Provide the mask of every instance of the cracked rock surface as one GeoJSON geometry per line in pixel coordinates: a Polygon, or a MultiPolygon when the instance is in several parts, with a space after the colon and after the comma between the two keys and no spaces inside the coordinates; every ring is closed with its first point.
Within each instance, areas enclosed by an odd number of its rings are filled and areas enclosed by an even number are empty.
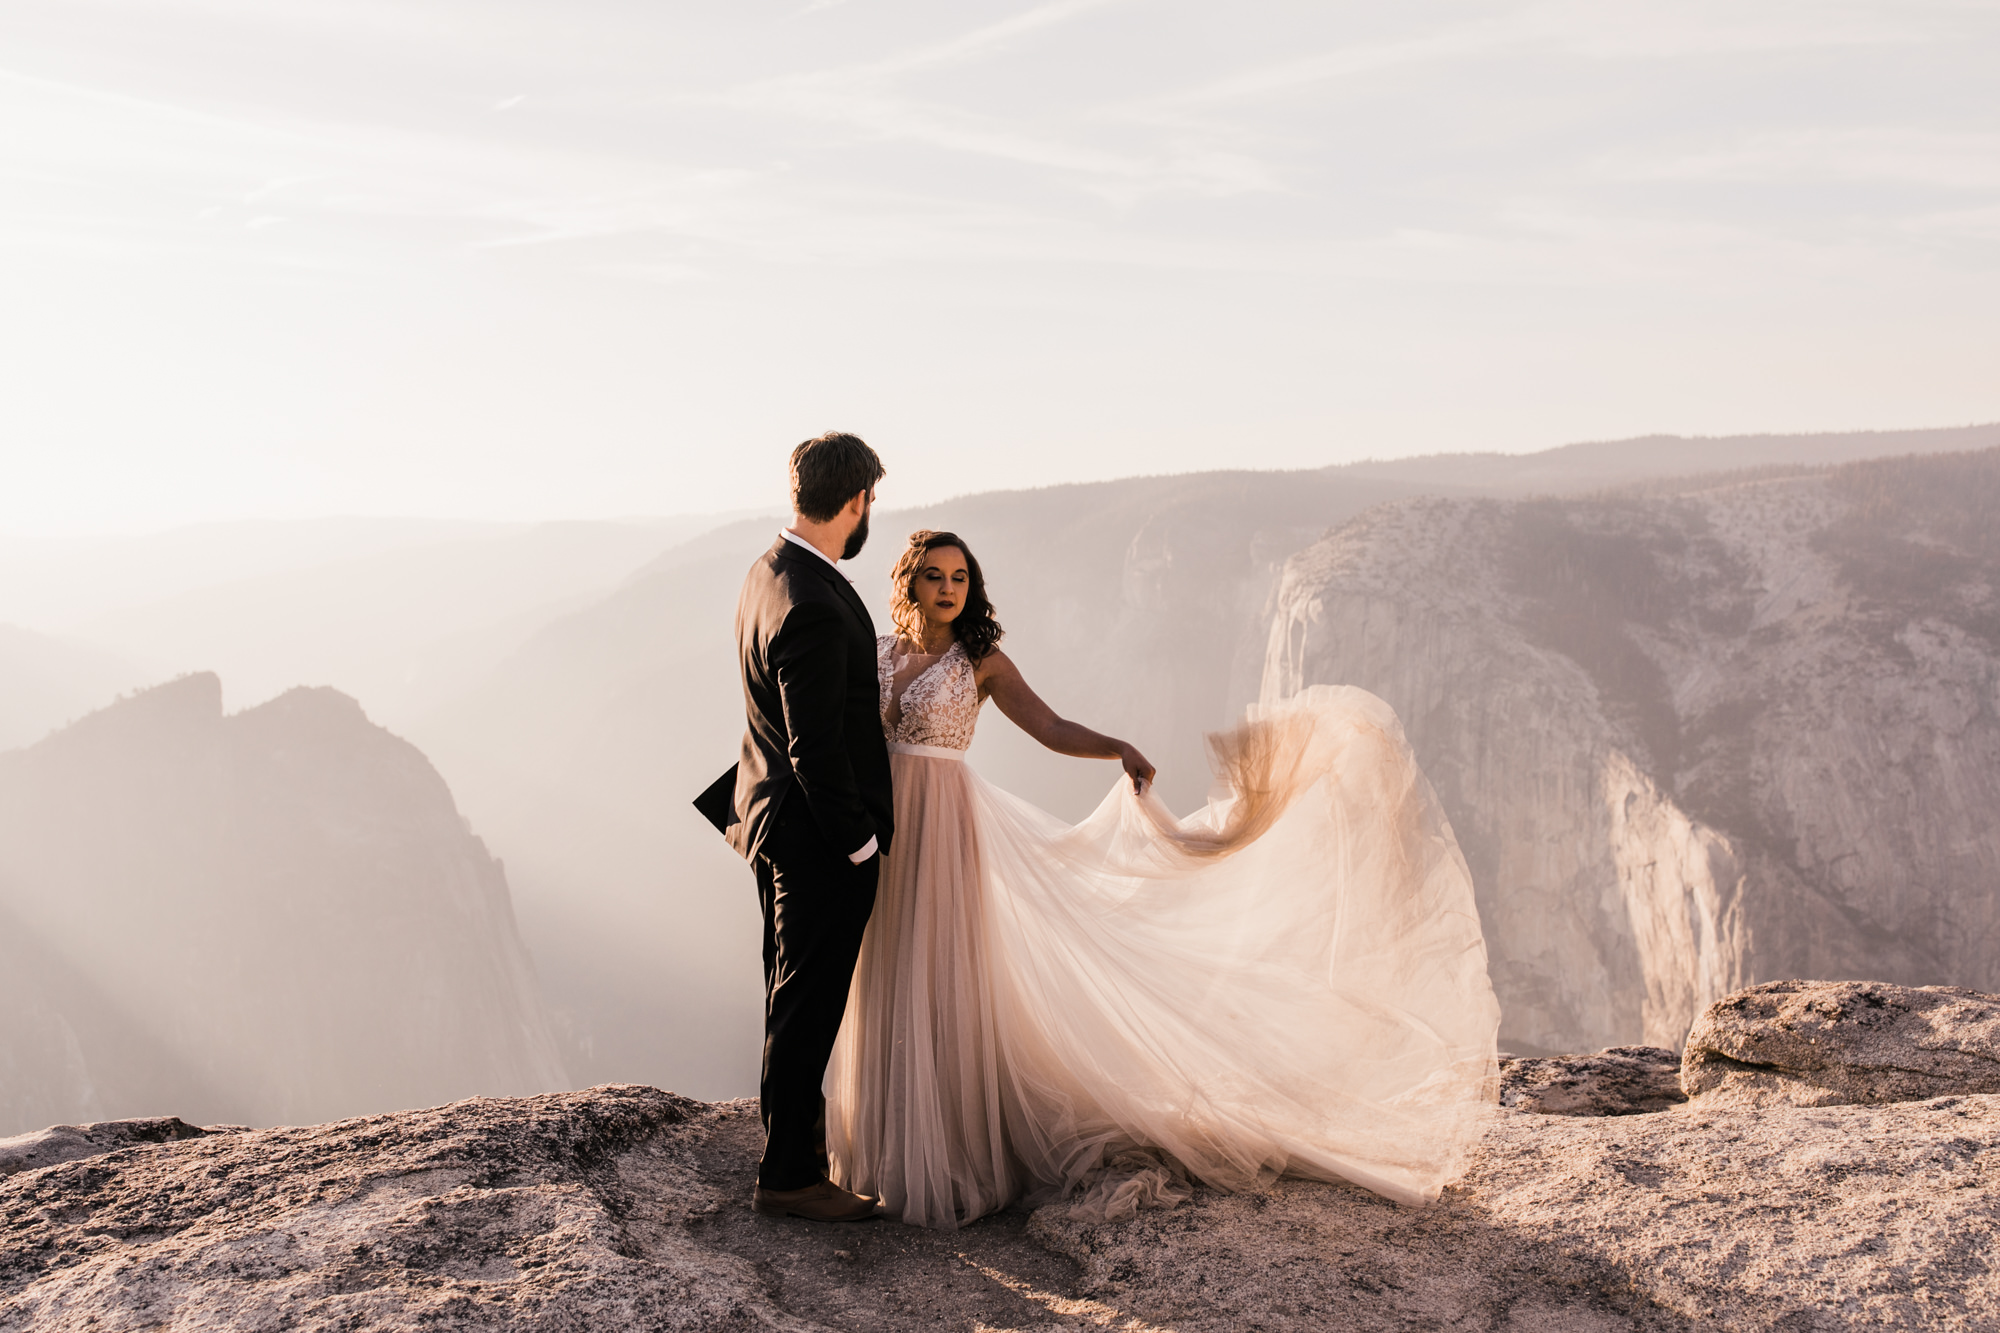
{"type": "Polygon", "coordinates": [[[1991,1328],[2000,1324],[2000,1095],[1953,1096],[1884,1106],[1724,1108],[1698,1100],[1663,1112],[1588,1116],[1516,1112],[1496,1117],[1470,1175],[1430,1209],[1402,1209],[1354,1188],[1292,1180],[1247,1196],[1198,1190],[1192,1202],[1109,1225],[1076,1220],[1063,1205],[987,1218],[953,1234],[878,1221],[839,1227],[756,1218],[746,1206],[760,1135],[751,1103],[704,1104],[646,1087],[614,1086],[529,1099],[486,1099],[312,1127],[230,1132],[134,1146],[18,1173],[0,1182],[0,1330],[476,1330],[1053,1330],[1200,1331],[1441,1328],[1456,1330],[1991,1328]]]}

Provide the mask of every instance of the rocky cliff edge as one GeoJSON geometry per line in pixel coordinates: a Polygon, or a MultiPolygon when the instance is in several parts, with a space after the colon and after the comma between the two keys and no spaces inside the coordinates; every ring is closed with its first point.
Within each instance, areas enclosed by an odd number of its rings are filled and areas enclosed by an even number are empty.
{"type": "Polygon", "coordinates": [[[305,1128],[214,1132],[150,1142],[95,1125],[71,1134],[112,1150],[17,1171],[0,1183],[0,1330],[276,1329],[903,1330],[1116,1329],[1146,1331],[1440,1328],[1463,1330],[1990,1328],[2000,1325],[2000,1092],[1828,1106],[1714,1095],[1729,1076],[1779,1080],[1793,1061],[1816,1088],[1804,1100],[1893,1096],[1910,1091],[1866,1076],[1834,1077],[1845,1050],[1873,1068],[1897,1039],[1929,1051],[1928,1070],[1989,1056],[2000,997],[1842,983],[1787,983],[1721,1002],[1703,1020],[1716,1039],[1691,1047],[1677,1103],[1667,1053],[1632,1047],[1587,1057],[1509,1062],[1503,1101],[1469,1176],[1431,1208],[1402,1209],[1355,1188],[1293,1180],[1244,1196],[1198,1190],[1191,1202],[1107,1223],[1078,1222],[1063,1205],[986,1219],[952,1235],[879,1222],[839,1228],[755,1218],[746,1206],[759,1132],[749,1103],[706,1104],[636,1085],[520,1099],[485,1099],[305,1128]],[[1720,1044],[1779,1056],[1737,1069],[1703,1057],[1720,1044]]]}

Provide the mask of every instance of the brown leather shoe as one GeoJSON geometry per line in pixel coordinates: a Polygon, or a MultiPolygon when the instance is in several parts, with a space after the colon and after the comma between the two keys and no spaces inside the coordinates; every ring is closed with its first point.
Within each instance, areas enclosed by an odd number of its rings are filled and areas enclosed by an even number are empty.
{"type": "Polygon", "coordinates": [[[753,1193],[753,1211],[762,1216],[775,1217],[794,1217],[823,1222],[848,1222],[866,1220],[876,1215],[877,1200],[846,1191],[825,1178],[803,1189],[785,1191],[771,1190],[758,1186],[753,1193]]]}

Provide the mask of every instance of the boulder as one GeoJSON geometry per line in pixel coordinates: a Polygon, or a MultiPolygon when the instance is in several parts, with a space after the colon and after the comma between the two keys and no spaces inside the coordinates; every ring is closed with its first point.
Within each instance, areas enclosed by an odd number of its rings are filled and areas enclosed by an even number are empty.
{"type": "Polygon", "coordinates": [[[0,1177],[144,1144],[158,1144],[195,1138],[219,1131],[189,1125],[177,1117],[104,1121],[81,1125],[58,1125],[23,1135],[0,1139],[0,1177]]]}
{"type": "Polygon", "coordinates": [[[1591,1055],[1543,1057],[1502,1057],[1499,1105],[1522,1113],[1571,1116],[1615,1116],[1657,1112],[1687,1101],[1679,1082],[1680,1058],[1674,1051],[1656,1047],[1613,1047],[1591,1055]]]}
{"type": "Polygon", "coordinates": [[[1732,994],[1708,1007],[1689,1032],[1681,1072],[1681,1089],[1704,1104],[1827,1106],[1915,1101],[1948,1095],[2000,1092],[2000,996],[1952,987],[1907,987],[1875,982],[1792,981],[1767,982],[1732,994]]]}

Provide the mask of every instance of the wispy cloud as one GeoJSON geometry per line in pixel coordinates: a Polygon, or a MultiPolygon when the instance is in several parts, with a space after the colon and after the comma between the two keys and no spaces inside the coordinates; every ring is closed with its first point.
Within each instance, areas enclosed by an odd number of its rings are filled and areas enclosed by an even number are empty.
{"type": "Polygon", "coordinates": [[[862,139],[917,144],[975,158],[993,159],[1066,173],[1085,188],[1122,201],[1153,191],[1230,194],[1276,187],[1269,166],[1238,152],[1165,150],[1141,154],[1091,143],[1087,130],[1104,119],[1091,114],[1026,116],[982,113],[909,91],[912,77],[1011,54],[1030,38],[1043,38],[1086,14],[1123,4],[1127,0],[1058,0],[948,38],[871,60],[753,80],[708,100],[750,114],[789,118],[824,133],[837,127],[862,139]]]}
{"type": "Polygon", "coordinates": [[[1398,40],[1344,46],[1292,58],[1229,75],[1160,99],[1155,106],[1185,108],[1262,100],[1354,76],[1478,57],[1529,39],[1532,28],[1516,17],[1493,19],[1449,27],[1441,31],[1398,40]]]}
{"type": "Polygon", "coordinates": [[[1724,145],[1679,153],[1606,155],[1598,168],[1607,179],[1696,182],[1873,182],[1911,184],[1963,190],[2000,189],[2000,133],[1960,132],[1884,127],[1770,131],[1739,137],[1724,145]]]}
{"type": "Polygon", "coordinates": [[[1976,0],[1972,3],[1886,0],[1762,0],[1755,4],[1731,0],[1684,0],[1608,5],[1591,0],[1539,0],[1519,13],[1551,46],[1580,55],[1604,59],[1658,61],[1695,57],[1846,48],[1873,48],[1919,45],[1946,39],[1959,30],[1968,12],[1990,7],[1976,0]]]}
{"type": "Polygon", "coordinates": [[[829,80],[876,77],[944,67],[984,59],[1016,44],[1022,38],[1054,29],[1087,13],[1127,3],[1132,0],[1052,0],[998,21],[978,27],[952,38],[898,52],[879,59],[797,77],[807,80],[829,80]]]}
{"type": "Polygon", "coordinates": [[[655,453],[664,414],[685,438],[725,439],[824,404],[912,403],[925,428],[964,434],[968,394],[982,402],[983,466],[1058,422],[1089,421],[1029,468],[1069,468],[1111,418],[1149,461],[1170,435],[1209,449],[1259,411],[1293,434],[1300,459],[1355,422],[1349,397],[1443,448],[1435,385],[1449,380],[1455,421],[1545,439],[1555,410],[1649,429],[1690,419],[1629,421],[1637,403],[1681,408],[1685,384],[1735,378],[1767,417],[1817,394],[1908,421],[1991,401],[1974,348],[2000,294],[2000,108],[1984,90],[2000,51],[2000,4],[1985,0],[1539,0],[1233,8],[1198,0],[988,0],[969,8],[877,0],[696,7],[603,0],[495,8],[478,0],[16,0],[0,10],[0,193],[0,353],[51,438],[157,442],[176,412],[187,449],[224,435],[252,454],[279,434],[380,441],[388,478],[411,456],[483,456],[491,441],[629,437],[655,453]],[[1823,346],[1791,390],[1741,348],[1823,346]],[[89,393],[117,338],[122,371],[152,395],[89,393]],[[857,331],[837,349],[794,332],[831,309],[857,331]],[[1609,320],[1651,349],[1627,366],[1609,320]],[[1883,378],[1867,398],[1870,364],[1930,367],[1883,378]],[[1718,362],[1716,328],[1738,349],[1718,362]]]}
{"type": "MultiPolygon", "coordinates": [[[[131,236],[152,222],[175,248],[201,242],[185,223],[200,214],[217,226],[280,232],[277,221],[424,227],[410,233],[478,249],[547,251],[650,237],[658,253],[628,262],[680,279],[733,262],[1027,260],[1229,268],[1278,261],[1345,271],[1357,255],[1418,253],[1442,236],[1490,235],[1499,249],[1521,244],[1522,217],[1463,159],[1437,171],[1413,139],[1398,187],[1451,203],[1458,216],[1413,219],[1369,199],[1379,175],[1357,178],[1328,149],[1355,105],[1448,97],[1533,53],[1603,60],[1794,45],[1913,41],[1955,20],[1949,7],[1837,6],[1633,6],[1614,13],[1557,0],[1273,59],[1193,62],[1170,79],[1107,79],[1057,99],[1007,95],[1014,66],[1080,35],[1083,20],[1146,23],[1142,8],[1116,0],[1061,0],[876,56],[743,79],[722,70],[663,99],[536,97],[532,130],[507,117],[429,127],[188,104],[32,76],[0,74],[0,111],[43,130],[0,142],[0,169],[43,203],[37,244],[63,229],[56,222],[120,196],[98,222],[131,236]],[[1130,220],[1143,205],[1263,198],[1282,225],[1255,241],[1198,228],[1135,229],[1130,220]],[[616,146],[579,139],[578,108],[620,125],[616,146]],[[977,97],[937,74],[985,69],[977,97]],[[1332,208],[1344,219],[1336,235],[1308,222],[1332,208]],[[993,188],[995,163],[1019,170],[1008,191],[993,188]],[[645,146],[648,124],[688,151],[645,146]],[[109,181],[144,181],[154,189],[107,192],[109,181]],[[680,120],[704,125],[699,138],[676,130],[680,120]]],[[[1490,167],[1494,180],[1525,170],[1577,217],[1592,213],[1589,192],[1608,182],[1865,180],[1978,191],[1995,185],[2000,144],[1990,132],[1863,129],[1756,130],[1707,148],[1643,141],[1490,167]]],[[[527,103],[518,93],[482,105],[501,112],[527,103]]],[[[32,201],[4,225],[23,236],[32,201]]],[[[1620,223],[1635,247],[1649,234],[1620,223]]],[[[309,231],[270,244],[306,245],[309,231]]]]}

